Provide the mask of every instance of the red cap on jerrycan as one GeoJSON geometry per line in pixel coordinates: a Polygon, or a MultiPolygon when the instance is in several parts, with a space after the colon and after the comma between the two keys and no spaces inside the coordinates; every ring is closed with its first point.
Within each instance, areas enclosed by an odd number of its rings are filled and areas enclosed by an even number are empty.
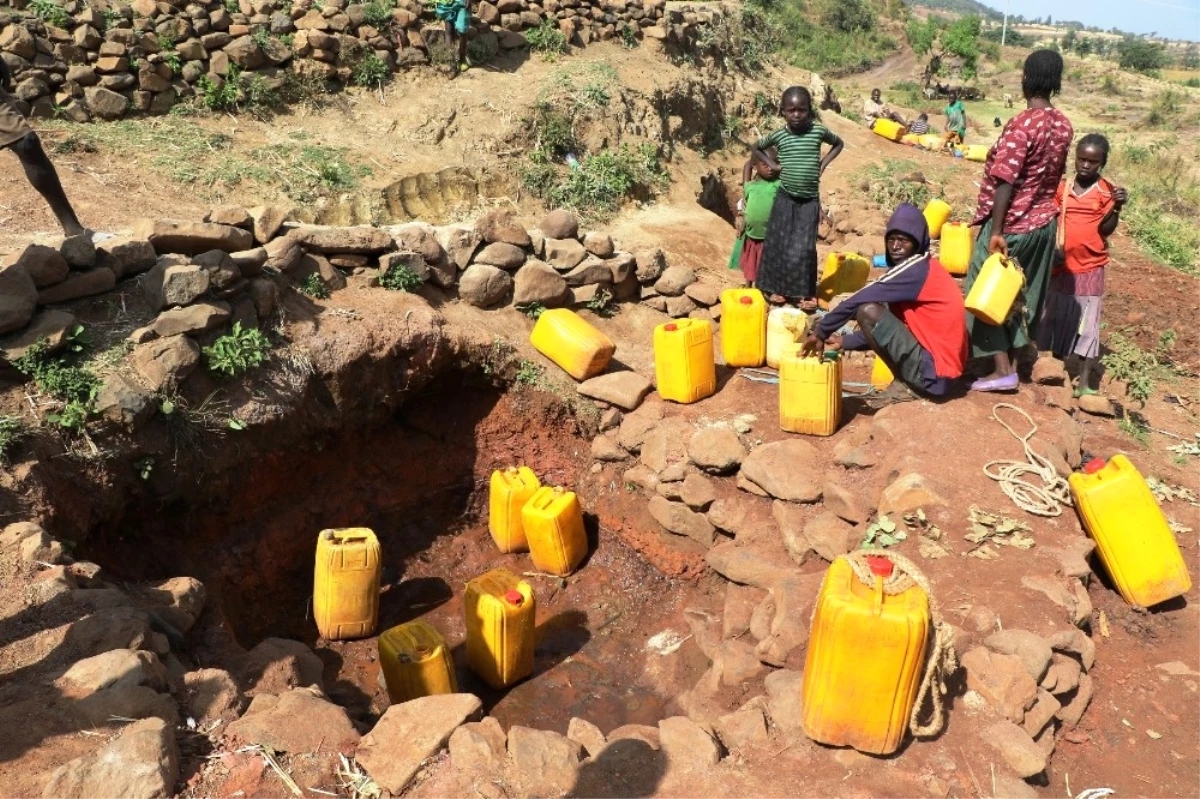
{"type": "Polygon", "coordinates": [[[752,297],[743,295],[738,301],[742,304],[752,304],[753,302],[752,297]]]}
{"type": "Polygon", "coordinates": [[[878,576],[887,577],[891,575],[895,566],[890,559],[878,556],[867,556],[866,559],[870,570],[873,574],[878,576]]]}
{"type": "Polygon", "coordinates": [[[516,606],[520,606],[524,601],[523,595],[515,589],[510,589],[505,594],[504,598],[507,603],[516,606]]]}
{"type": "Polygon", "coordinates": [[[1084,472],[1090,475],[1096,473],[1105,467],[1106,461],[1102,458],[1094,458],[1087,463],[1084,467],[1084,472]]]}
{"type": "Polygon", "coordinates": [[[677,324],[673,323],[669,323],[663,326],[664,331],[669,332],[675,332],[678,328],[677,324]]]}

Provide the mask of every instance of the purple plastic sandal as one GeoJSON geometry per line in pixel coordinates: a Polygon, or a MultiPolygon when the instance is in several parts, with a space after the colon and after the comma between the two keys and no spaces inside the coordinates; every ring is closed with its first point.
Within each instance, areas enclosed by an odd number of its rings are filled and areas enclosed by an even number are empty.
{"type": "Polygon", "coordinates": [[[970,390],[981,392],[1010,392],[1019,390],[1020,376],[1015,372],[1005,376],[988,379],[981,379],[977,380],[971,385],[970,390]]]}

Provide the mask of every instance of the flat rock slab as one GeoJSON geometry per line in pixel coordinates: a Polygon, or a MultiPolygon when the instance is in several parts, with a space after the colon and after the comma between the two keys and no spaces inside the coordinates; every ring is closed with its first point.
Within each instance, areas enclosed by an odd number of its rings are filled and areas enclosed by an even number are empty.
{"type": "Polygon", "coordinates": [[[681,502],[673,502],[659,495],[650,498],[649,507],[651,515],[669,532],[691,538],[706,547],[712,547],[715,537],[715,529],[704,514],[693,511],[681,502]]]}
{"type": "Polygon", "coordinates": [[[715,426],[698,430],[691,437],[687,449],[690,460],[701,469],[716,474],[724,474],[736,469],[743,461],[747,454],[747,450],[740,440],[737,434],[731,427],[715,426]]]}
{"type": "Polygon", "coordinates": [[[577,390],[581,395],[609,403],[627,411],[636,409],[653,387],[651,381],[636,372],[628,371],[619,371],[605,374],[586,380],[578,385],[577,390]]]}
{"type": "Polygon", "coordinates": [[[221,224],[193,222],[167,219],[161,220],[143,219],[135,223],[132,237],[149,241],[157,253],[178,253],[193,255],[216,249],[232,253],[252,248],[254,243],[252,232],[240,228],[221,224]]]}
{"type": "Polygon", "coordinates": [[[255,697],[245,715],[225,728],[225,736],[251,744],[264,744],[277,751],[295,753],[314,752],[320,749],[349,753],[359,742],[359,737],[345,709],[326,700],[308,688],[299,688],[280,695],[262,694],[255,697]]]}
{"type": "Polygon", "coordinates": [[[173,795],[175,783],[179,773],[179,755],[172,726],[160,718],[150,718],[128,725],[118,737],[92,753],[68,762],[56,770],[45,787],[43,796],[67,799],[80,799],[84,797],[117,796],[132,799],[156,799],[173,795]]]}
{"type": "Polygon", "coordinates": [[[424,697],[389,707],[369,734],[363,737],[356,752],[357,761],[380,787],[393,794],[401,794],[424,760],[440,751],[457,727],[481,714],[482,704],[478,698],[469,694],[443,694],[424,697]]]}
{"type": "Polygon", "coordinates": [[[743,462],[740,474],[774,498],[788,501],[809,503],[821,500],[823,477],[819,453],[813,445],[801,440],[791,439],[762,445],[749,454],[743,462]]]}
{"type": "Polygon", "coordinates": [[[583,749],[579,743],[557,733],[514,725],[509,732],[508,747],[515,764],[519,782],[528,796],[559,796],[571,789],[577,778],[583,749]]]}

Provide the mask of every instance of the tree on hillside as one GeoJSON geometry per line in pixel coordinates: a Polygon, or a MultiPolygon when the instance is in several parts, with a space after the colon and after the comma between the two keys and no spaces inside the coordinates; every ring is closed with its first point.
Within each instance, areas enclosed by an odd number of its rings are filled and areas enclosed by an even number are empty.
{"type": "Polygon", "coordinates": [[[828,4],[822,9],[820,17],[822,23],[827,26],[848,33],[871,30],[875,24],[875,12],[865,0],[839,0],[828,4]]]}
{"type": "Polygon", "coordinates": [[[1084,37],[1080,37],[1075,46],[1075,52],[1082,57],[1085,57],[1091,53],[1093,49],[1093,40],[1085,36],[1084,37]]]}
{"type": "Polygon", "coordinates": [[[1169,58],[1163,45],[1132,37],[1127,37],[1117,45],[1119,56],[1119,66],[1123,69],[1127,69],[1146,74],[1154,73],[1167,65],[1169,58]]]}
{"type": "Polygon", "coordinates": [[[944,59],[948,56],[954,56],[961,60],[961,73],[966,80],[975,78],[980,51],[979,42],[982,22],[978,16],[964,16],[941,28],[931,16],[924,24],[911,19],[905,30],[910,46],[919,57],[930,56],[925,72],[927,86],[932,77],[941,73],[944,59]]]}
{"type": "Polygon", "coordinates": [[[1075,30],[1072,27],[1062,38],[1061,43],[1061,49],[1065,52],[1073,51],[1076,46],[1078,38],[1075,30]]]}

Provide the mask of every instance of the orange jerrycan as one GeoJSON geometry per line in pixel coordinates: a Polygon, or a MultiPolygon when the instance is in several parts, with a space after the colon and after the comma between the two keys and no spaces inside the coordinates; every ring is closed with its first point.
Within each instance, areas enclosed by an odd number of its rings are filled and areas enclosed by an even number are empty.
{"type": "Polygon", "coordinates": [[[575,379],[581,381],[597,375],[606,369],[616,348],[609,338],[570,309],[550,309],[542,312],[534,326],[530,339],[532,345],[575,379]]]}
{"type": "Polygon", "coordinates": [[[653,338],[657,390],[662,399],[688,404],[712,395],[716,388],[715,364],[711,322],[704,320],[683,318],[659,325],[655,328],[653,338]]]}
{"type": "Polygon", "coordinates": [[[489,531],[499,550],[504,553],[523,551],[527,549],[526,537],[523,529],[521,513],[525,503],[541,487],[540,482],[532,470],[524,466],[494,470],[490,478],[489,495],[489,531]]]}
{"type": "Polygon", "coordinates": [[[765,362],[766,349],[767,306],[761,291],[751,288],[725,289],[721,294],[722,318],[721,336],[722,354],[726,365],[733,367],[760,367],[765,362]]]}
{"type": "Polygon", "coordinates": [[[809,323],[808,315],[796,308],[786,307],[779,307],[770,310],[767,319],[766,346],[766,362],[769,367],[778,369],[785,353],[790,347],[803,339],[809,323]]]}
{"type": "Polygon", "coordinates": [[[1068,479],[1076,507],[1087,531],[1095,541],[1100,558],[1122,597],[1131,605],[1149,607],[1186,593],[1191,588],[1191,581],[1174,535],[1151,491],[1142,476],[1124,455],[1117,454],[1106,464],[1100,458],[1087,463],[1084,474],[1074,473],[1068,479]]]}
{"type": "Polygon", "coordinates": [[[887,363],[877,355],[874,357],[870,381],[872,388],[881,391],[887,389],[893,382],[894,376],[887,363]]]}
{"type": "Polygon", "coordinates": [[[826,573],[814,608],[802,686],[802,728],[811,739],[828,745],[849,746],[866,753],[885,755],[896,751],[907,732],[922,675],[930,629],[929,599],[923,589],[914,584],[898,593],[887,593],[885,583],[893,574],[893,564],[888,558],[854,554],[836,558],[826,573]],[[861,578],[855,571],[867,571],[861,578]]]}
{"type": "Polygon", "coordinates": [[[840,422],[841,411],[842,365],[836,351],[828,351],[820,358],[803,356],[796,351],[784,356],[779,369],[779,385],[780,427],[787,432],[824,436],[833,435],[840,422]]]}
{"type": "Polygon", "coordinates": [[[346,528],[322,531],[318,538],[314,579],[313,612],[320,634],[330,641],[365,637],[374,633],[378,618],[380,583],[380,547],[374,532],[366,528],[346,528]]]}
{"type": "Polygon", "coordinates": [[[856,292],[866,285],[871,269],[870,261],[855,253],[830,253],[826,259],[823,274],[817,288],[817,297],[820,307],[827,309],[833,298],[841,294],[856,292]]]}
{"type": "Polygon", "coordinates": [[[464,601],[467,659],[469,667],[494,689],[506,687],[532,674],[534,665],[536,603],[532,588],[507,569],[496,569],[467,582],[464,601]]]}
{"type": "Polygon", "coordinates": [[[424,620],[415,620],[389,629],[380,635],[378,642],[380,663],[391,704],[397,704],[429,695],[457,692],[457,683],[449,649],[438,631],[424,620]]]}
{"type": "Polygon", "coordinates": [[[950,275],[967,275],[973,246],[972,234],[969,226],[965,223],[946,222],[942,227],[940,241],[940,262],[950,275]]]}
{"type": "Polygon", "coordinates": [[[873,123],[872,130],[877,134],[887,139],[898,142],[901,140],[906,131],[905,127],[890,119],[880,117],[873,123]]]}
{"type": "Polygon", "coordinates": [[[930,238],[939,238],[944,225],[951,215],[952,209],[950,205],[938,198],[932,198],[925,207],[923,213],[928,225],[930,238]]]}
{"type": "Polygon", "coordinates": [[[525,505],[522,514],[522,521],[533,563],[538,570],[562,577],[570,575],[587,554],[587,540],[583,525],[582,510],[575,493],[556,486],[544,486],[536,492],[525,505]]]}
{"type": "Polygon", "coordinates": [[[984,263],[965,301],[966,309],[984,322],[994,325],[1000,325],[1004,323],[1024,283],[1024,276],[1016,261],[1008,258],[999,253],[993,253],[984,263]]]}

